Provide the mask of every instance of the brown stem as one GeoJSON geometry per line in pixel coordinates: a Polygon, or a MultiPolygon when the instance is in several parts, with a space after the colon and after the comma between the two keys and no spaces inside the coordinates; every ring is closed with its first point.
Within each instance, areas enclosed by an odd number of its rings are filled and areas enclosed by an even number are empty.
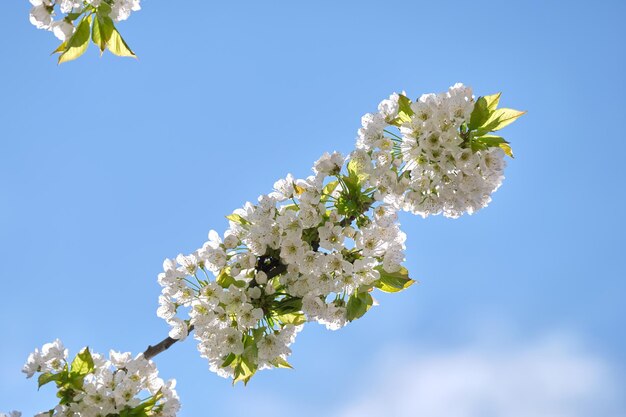
{"type": "MultiPolygon", "coordinates": [[[[149,345],[147,349],[143,352],[145,359],[149,360],[168,349],[174,344],[180,340],[169,337],[167,337],[155,345],[149,345]]],[[[189,334],[193,331],[194,327],[192,324],[188,329],[189,334]]]]}

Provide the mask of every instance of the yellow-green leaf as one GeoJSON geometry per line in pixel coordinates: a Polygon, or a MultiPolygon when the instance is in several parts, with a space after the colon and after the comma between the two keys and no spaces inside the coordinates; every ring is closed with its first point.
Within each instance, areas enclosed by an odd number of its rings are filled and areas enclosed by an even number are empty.
{"type": "Polygon", "coordinates": [[[500,108],[502,109],[497,109],[492,113],[487,121],[483,125],[479,126],[479,132],[484,133],[496,131],[501,129],[507,126],[526,113],[525,111],[520,111],[512,109],[504,108],[500,108]]]}
{"type": "Polygon", "coordinates": [[[373,299],[369,293],[370,292],[354,292],[350,297],[347,304],[346,309],[346,317],[348,321],[352,321],[357,319],[361,317],[370,309],[373,304],[373,299]]]}
{"type": "Polygon", "coordinates": [[[491,135],[485,135],[478,137],[474,138],[474,142],[472,144],[472,150],[479,150],[490,147],[498,147],[502,149],[505,153],[507,155],[513,158],[512,150],[508,142],[503,138],[499,136],[491,135]]]}
{"type": "Polygon", "coordinates": [[[284,324],[300,325],[306,323],[306,318],[303,313],[299,312],[295,312],[291,313],[288,313],[274,316],[275,318],[284,324]]]}
{"type": "Polygon", "coordinates": [[[70,368],[71,373],[83,376],[93,371],[94,369],[94,364],[93,359],[89,350],[86,346],[82,351],[79,352],[73,361],[70,368]]]}
{"type": "Polygon", "coordinates": [[[397,117],[388,123],[396,126],[400,126],[405,123],[410,123],[411,117],[414,113],[411,107],[411,99],[400,93],[398,101],[399,109],[397,117]]]}
{"type": "Polygon", "coordinates": [[[293,366],[286,361],[286,360],[279,356],[279,357],[270,362],[273,365],[277,368],[284,368],[293,369],[293,366]]]}
{"type": "Polygon", "coordinates": [[[358,185],[364,182],[370,175],[365,171],[365,165],[363,161],[358,159],[352,159],[348,162],[347,169],[350,176],[356,179],[356,184],[358,185]]]}
{"type": "Polygon", "coordinates": [[[135,54],[129,47],[119,33],[115,27],[114,27],[107,45],[108,49],[114,54],[118,56],[127,57],[131,57],[136,58],[135,54]]]}
{"type": "Polygon", "coordinates": [[[38,384],[39,388],[48,383],[53,381],[57,382],[58,381],[63,381],[63,379],[67,377],[67,373],[66,372],[62,372],[54,374],[49,372],[47,372],[39,375],[38,380],[38,384]]]}
{"type": "Polygon", "coordinates": [[[60,56],[58,60],[58,64],[70,61],[78,58],[87,50],[90,38],[90,29],[92,20],[92,16],[88,16],[83,18],[76,29],[75,33],[72,36],[67,42],[67,47],[63,53],[60,56]]]}
{"type": "Polygon", "coordinates": [[[52,55],[57,53],[61,53],[65,51],[67,48],[67,41],[66,41],[62,43],[50,54],[52,55]]]}
{"type": "Polygon", "coordinates": [[[488,120],[490,115],[489,104],[485,97],[479,97],[475,104],[474,103],[474,108],[470,116],[470,121],[468,126],[470,130],[474,130],[480,128],[488,120]]]}
{"type": "Polygon", "coordinates": [[[514,158],[514,157],[511,146],[507,143],[501,143],[498,145],[505,153],[505,154],[512,158],[514,158]]]}
{"type": "Polygon", "coordinates": [[[240,215],[234,213],[227,216],[225,217],[229,220],[239,224],[244,225],[250,224],[251,223],[240,215]]]}
{"type": "Polygon", "coordinates": [[[504,143],[508,143],[505,139],[499,136],[493,135],[482,135],[484,136],[475,137],[474,140],[484,144],[489,147],[496,147],[500,145],[498,144],[504,143]]]}
{"type": "Polygon", "coordinates": [[[486,103],[487,107],[487,108],[490,112],[494,111],[497,107],[502,93],[500,91],[499,93],[483,97],[486,103]]]}
{"type": "Polygon", "coordinates": [[[293,183],[294,190],[296,194],[296,195],[300,195],[305,192],[305,190],[304,188],[300,186],[295,183],[293,183]]]}
{"type": "Polygon", "coordinates": [[[100,50],[101,56],[104,51],[111,37],[114,28],[112,20],[109,18],[103,18],[98,15],[94,21],[92,32],[92,40],[95,45],[97,45],[100,50]]]}
{"type": "Polygon", "coordinates": [[[392,273],[386,272],[381,266],[374,268],[379,272],[380,278],[373,285],[384,292],[393,293],[401,291],[409,287],[415,283],[415,281],[409,278],[407,269],[403,266],[399,271],[392,273]]]}
{"type": "Polygon", "coordinates": [[[333,193],[339,183],[339,181],[338,180],[334,180],[325,185],[322,192],[324,196],[325,195],[329,195],[333,193]]]}

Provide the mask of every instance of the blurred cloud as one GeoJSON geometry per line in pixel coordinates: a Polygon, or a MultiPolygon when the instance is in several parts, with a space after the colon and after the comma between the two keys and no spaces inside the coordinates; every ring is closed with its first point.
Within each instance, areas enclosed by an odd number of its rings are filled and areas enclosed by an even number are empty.
{"type": "Polygon", "coordinates": [[[361,375],[355,375],[354,394],[347,404],[331,415],[335,417],[367,417],[372,416],[417,417],[581,417],[585,416],[624,417],[626,412],[618,378],[612,373],[610,364],[604,359],[585,350],[580,340],[561,334],[494,347],[493,339],[488,345],[470,344],[452,349],[436,349],[418,352],[406,347],[395,347],[382,352],[377,363],[361,375]]]}

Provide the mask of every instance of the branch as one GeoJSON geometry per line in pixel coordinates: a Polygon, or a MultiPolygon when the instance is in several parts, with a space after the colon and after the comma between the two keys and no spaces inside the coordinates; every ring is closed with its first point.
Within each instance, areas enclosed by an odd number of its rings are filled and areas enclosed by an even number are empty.
{"type": "MultiPolygon", "coordinates": [[[[168,349],[174,344],[180,340],[169,337],[167,337],[155,345],[149,345],[147,349],[143,352],[145,359],[149,360],[168,349]]],[[[188,329],[188,333],[191,333],[195,327],[193,325],[190,325],[188,329]]]]}

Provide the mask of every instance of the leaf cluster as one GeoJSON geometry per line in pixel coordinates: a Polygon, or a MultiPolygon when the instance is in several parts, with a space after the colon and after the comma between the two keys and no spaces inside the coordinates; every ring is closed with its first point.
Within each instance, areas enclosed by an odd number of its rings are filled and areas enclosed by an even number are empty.
{"type": "Polygon", "coordinates": [[[527,112],[506,108],[498,108],[501,93],[491,95],[479,97],[475,104],[468,124],[463,126],[461,134],[465,141],[464,146],[469,146],[473,151],[484,150],[493,147],[500,147],[508,156],[513,157],[513,153],[509,143],[502,136],[488,134],[497,131],[507,126],[527,112]]]}
{"type": "Polygon", "coordinates": [[[90,40],[97,46],[101,54],[107,49],[115,55],[125,57],[131,57],[136,58],[136,56],[122,37],[116,27],[113,21],[109,16],[111,12],[110,0],[103,0],[97,8],[89,4],[81,13],[72,13],[66,16],[65,20],[71,23],[81,18],[75,31],[72,36],[60,45],[52,54],[59,53],[58,64],[76,59],[85,53],[88,48],[90,40]]]}

